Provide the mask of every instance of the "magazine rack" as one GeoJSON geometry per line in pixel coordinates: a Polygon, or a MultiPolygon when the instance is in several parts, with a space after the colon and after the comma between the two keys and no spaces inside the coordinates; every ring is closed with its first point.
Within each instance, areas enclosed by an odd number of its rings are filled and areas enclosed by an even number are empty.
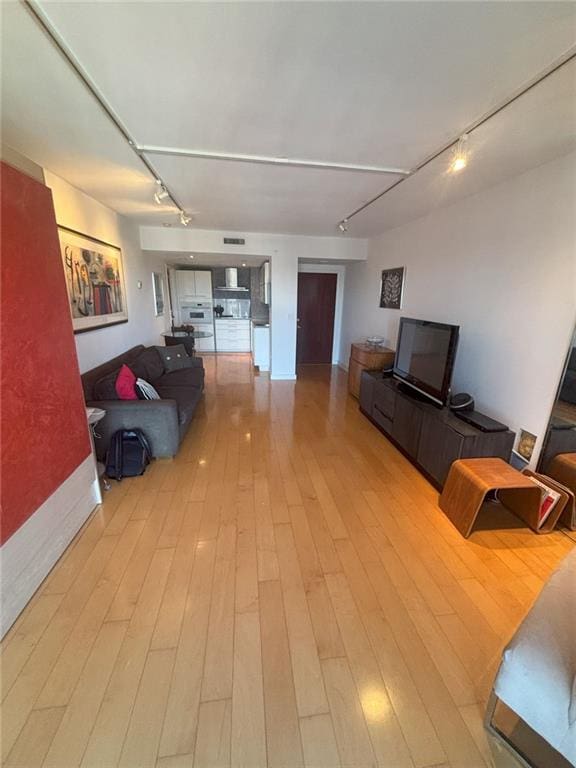
{"type": "Polygon", "coordinates": [[[541,478],[549,485],[554,484],[554,489],[560,492],[561,498],[542,527],[538,528],[541,494],[540,489],[529,479],[529,475],[521,473],[499,458],[475,458],[455,461],[451,466],[447,480],[440,498],[440,507],[463,536],[467,538],[470,534],[479,513],[488,493],[497,491],[499,500],[534,531],[540,534],[550,532],[554,527],[568,498],[568,494],[547,478],[541,478]]]}
{"type": "Polygon", "coordinates": [[[567,489],[549,476],[533,472],[525,468],[522,473],[528,477],[534,477],[541,481],[560,494],[560,498],[548,517],[543,524],[534,530],[539,534],[551,532],[555,527],[565,507],[571,500],[571,494],[567,489]]]}
{"type": "Polygon", "coordinates": [[[561,485],[562,489],[569,493],[570,499],[561,515],[560,520],[565,526],[572,530],[576,530],[576,504],[575,500],[576,486],[576,453],[565,453],[556,455],[547,465],[547,471],[552,479],[561,485]]]}

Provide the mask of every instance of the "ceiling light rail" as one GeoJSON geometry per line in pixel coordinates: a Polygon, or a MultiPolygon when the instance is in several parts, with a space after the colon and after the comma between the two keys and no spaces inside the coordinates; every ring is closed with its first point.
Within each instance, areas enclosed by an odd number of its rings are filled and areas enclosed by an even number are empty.
{"type": "Polygon", "coordinates": [[[451,167],[452,172],[461,170],[467,165],[469,152],[466,145],[472,132],[504,110],[529,91],[568,63],[576,58],[576,46],[573,46],[563,54],[545,69],[521,86],[508,97],[472,123],[462,132],[426,158],[405,176],[397,180],[391,185],[349,214],[337,224],[337,228],[343,233],[347,232],[349,221],[354,217],[372,205],[405,181],[409,177],[421,170],[447,151],[453,149],[453,155],[451,167]],[[465,154],[460,156],[460,162],[455,163],[459,158],[458,153],[459,149],[463,151],[466,146],[465,154]]]}
{"type": "Polygon", "coordinates": [[[154,195],[154,200],[160,205],[166,200],[170,200],[179,211],[181,222],[186,226],[191,220],[175,196],[168,188],[150,161],[144,156],[126,127],[72,52],[64,40],[36,0],[20,0],[22,4],[50,41],[63,57],[112,123],[122,136],[143,165],[159,186],[154,195]]]}
{"type": "Polygon", "coordinates": [[[231,162],[268,165],[284,167],[309,168],[323,170],[343,171],[360,173],[387,174],[406,176],[410,174],[410,170],[392,167],[345,163],[340,163],[294,158],[232,153],[225,153],[179,148],[175,148],[144,145],[138,145],[137,150],[147,154],[231,162]]]}

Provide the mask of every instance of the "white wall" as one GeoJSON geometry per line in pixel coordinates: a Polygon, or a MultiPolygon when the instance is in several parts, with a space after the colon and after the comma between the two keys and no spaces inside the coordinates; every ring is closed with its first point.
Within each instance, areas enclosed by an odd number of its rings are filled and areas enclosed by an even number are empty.
{"type": "Polygon", "coordinates": [[[348,266],[344,311],[341,360],[346,360],[351,342],[380,333],[394,348],[400,315],[460,324],[461,330],[452,390],[470,392],[475,396],[477,409],[510,425],[517,432],[521,427],[539,436],[535,456],[540,449],[576,319],[576,153],[537,168],[490,189],[390,231],[370,242],[367,263],[348,266]],[[404,304],[401,311],[379,309],[380,272],[384,267],[406,266],[404,304]]]}
{"type": "Polygon", "coordinates": [[[344,237],[324,237],[279,235],[259,233],[228,233],[223,231],[154,227],[141,227],[141,246],[146,250],[165,252],[227,253],[263,256],[269,258],[271,266],[271,295],[270,316],[271,338],[271,379],[294,379],[296,375],[296,327],[298,259],[329,259],[349,262],[367,259],[367,240],[344,237]],[[227,246],[222,242],[225,236],[246,238],[245,246],[227,246]]]}
{"type": "Polygon", "coordinates": [[[332,354],[332,364],[337,365],[341,363],[340,353],[341,349],[341,337],[345,283],[346,269],[346,265],[299,263],[298,272],[333,274],[337,274],[337,281],[336,296],[334,318],[334,334],[332,354]]]}
{"type": "Polygon", "coordinates": [[[128,323],[79,334],[75,337],[78,357],[81,373],[100,364],[138,344],[161,344],[160,333],[170,325],[167,310],[163,317],[155,317],[152,287],[152,270],[164,272],[164,264],[141,250],[139,231],[136,225],[72,186],[61,178],[45,170],[46,185],[52,189],[57,223],[122,248],[127,297],[128,323]],[[142,281],[142,289],[137,288],[138,281],[142,281]]]}

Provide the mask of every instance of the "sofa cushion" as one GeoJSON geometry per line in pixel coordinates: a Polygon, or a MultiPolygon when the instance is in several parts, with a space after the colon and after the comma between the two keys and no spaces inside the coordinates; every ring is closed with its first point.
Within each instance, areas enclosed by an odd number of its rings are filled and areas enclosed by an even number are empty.
{"type": "Polygon", "coordinates": [[[170,386],[165,384],[156,383],[156,387],[162,399],[171,399],[175,400],[178,406],[179,422],[181,424],[188,423],[191,419],[193,413],[202,395],[202,391],[196,387],[170,386]]]}
{"type": "Polygon", "coordinates": [[[160,396],[156,389],[150,383],[143,379],[139,377],[136,381],[136,391],[139,397],[139,399],[156,400],[160,399],[160,396]]]}
{"type": "Polygon", "coordinates": [[[116,380],[118,376],[119,368],[97,380],[93,386],[93,399],[98,401],[103,400],[115,400],[119,399],[116,389],[116,380]]]}
{"type": "Polygon", "coordinates": [[[135,387],[136,383],[136,376],[127,365],[122,365],[122,366],[116,380],[115,386],[118,398],[122,400],[138,400],[138,395],[135,387]]]}
{"type": "Polygon", "coordinates": [[[154,382],[154,386],[159,386],[163,385],[185,387],[197,387],[202,388],[204,384],[204,369],[200,366],[192,367],[174,371],[168,373],[164,373],[161,377],[154,382]]]}
{"type": "Polygon", "coordinates": [[[159,356],[162,358],[165,372],[170,372],[182,369],[193,367],[192,358],[189,357],[184,346],[184,345],[179,344],[166,347],[156,347],[159,356]]]}
{"type": "Polygon", "coordinates": [[[153,381],[159,378],[164,372],[164,364],[162,359],[155,347],[146,348],[130,366],[138,378],[142,378],[148,381],[153,381]]]}
{"type": "Polygon", "coordinates": [[[96,395],[94,391],[94,387],[97,382],[115,371],[116,375],[122,364],[126,364],[133,368],[133,363],[142,353],[146,349],[141,344],[128,350],[122,354],[103,364],[81,375],[82,384],[86,401],[90,401],[96,399],[96,395]]]}

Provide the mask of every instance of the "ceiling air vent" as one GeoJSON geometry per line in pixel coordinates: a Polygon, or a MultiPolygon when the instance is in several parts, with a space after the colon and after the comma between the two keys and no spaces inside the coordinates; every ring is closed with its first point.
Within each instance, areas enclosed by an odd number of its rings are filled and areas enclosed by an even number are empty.
{"type": "Polygon", "coordinates": [[[245,239],[243,238],[234,238],[224,237],[223,240],[224,244],[233,245],[245,245],[245,239]]]}

